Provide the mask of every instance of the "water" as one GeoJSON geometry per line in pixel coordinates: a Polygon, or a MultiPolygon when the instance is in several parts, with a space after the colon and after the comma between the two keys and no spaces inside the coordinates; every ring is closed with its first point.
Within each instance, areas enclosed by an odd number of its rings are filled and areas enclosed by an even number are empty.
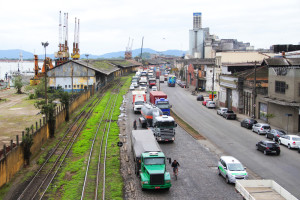
{"type": "MultiPolygon", "coordinates": [[[[12,71],[17,71],[19,66],[20,71],[29,71],[33,72],[34,70],[34,61],[24,61],[19,63],[18,61],[7,61],[9,62],[4,61],[0,61],[0,80],[5,78],[5,74],[8,73],[10,73],[12,71]]],[[[42,68],[43,62],[39,62],[39,67],[42,68]]]]}

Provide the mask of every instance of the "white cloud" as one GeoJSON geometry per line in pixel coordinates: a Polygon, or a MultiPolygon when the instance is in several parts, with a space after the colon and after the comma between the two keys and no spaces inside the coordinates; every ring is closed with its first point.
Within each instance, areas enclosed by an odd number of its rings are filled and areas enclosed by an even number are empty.
{"type": "Polygon", "coordinates": [[[54,0],[48,3],[42,1],[32,0],[23,1],[19,0],[3,1],[1,7],[4,8],[0,13],[1,24],[0,29],[0,49],[23,49],[31,52],[35,49],[37,53],[43,53],[42,41],[48,41],[50,44],[46,52],[57,52],[58,40],[58,16],[59,10],[69,13],[69,44],[73,43],[74,17],[80,18],[80,45],[81,53],[101,54],[113,51],[121,51],[125,49],[129,37],[134,38],[133,49],[141,47],[141,40],[144,35],[144,48],[152,48],[159,51],[170,49],[188,49],[188,32],[192,27],[192,12],[202,12],[202,21],[203,27],[209,27],[211,34],[217,35],[221,38],[234,38],[240,41],[249,42],[256,47],[262,47],[266,48],[273,44],[282,43],[298,44],[300,31],[300,16],[300,5],[299,0],[288,0],[284,1],[278,0],[253,0],[249,1],[231,0],[226,1],[220,0],[211,1],[197,0],[180,1],[176,0],[155,0],[151,1],[131,0],[88,0],[80,3],[68,0],[62,1],[54,0]]]}

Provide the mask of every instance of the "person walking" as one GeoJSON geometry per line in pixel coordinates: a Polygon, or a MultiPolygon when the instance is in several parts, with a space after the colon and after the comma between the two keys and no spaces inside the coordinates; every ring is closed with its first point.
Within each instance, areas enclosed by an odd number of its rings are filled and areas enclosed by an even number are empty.
{"type": "Polygon", "coordinates": [[[173,173],[177,181],[178,170],[179,165],[180,166],[179,162],[178,162],[175,160],[174,160],[171,165],[173,168],[173,173]]]}
{"type": "Polygon", "coordinates": [[[134,120],[133,125],[134,130],[138,129],[137,128],[136,120],[134,120]]]}

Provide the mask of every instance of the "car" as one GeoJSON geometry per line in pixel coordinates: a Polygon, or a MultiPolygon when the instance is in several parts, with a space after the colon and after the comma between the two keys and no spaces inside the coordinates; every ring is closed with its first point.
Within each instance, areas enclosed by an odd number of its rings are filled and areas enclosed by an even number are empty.
{"type": "Polygon", "coordinates": [[[241,121],[241,127],[246,127],[244,128],[251,129],[254,123],[255,125],[257,122],[257,121],[251,118],[247,118],[241,121]]]}
{"type": "Polygon", "coordinates": [[[207,102],[210,101],[211,101],[211,99],[207,99],[203,101],[202,104],[204,106],[206,106],[207,102]]]}
{"type": "Polygon", "coordinates": [[[271,130],[270,132],[266,134],[266,138],[272,139],[274,141],[278,141],[278,139],[284,135],[286,135],[285,131],[278,129],[271,129],[271,130]]]}
{"type": "Polygon", "coordinates": [[[130,88],[130,90],[134,90],[135,88],[131,83],[130,88]]]}
{"type": "Polygon", "coordinates": [[[276,142],[270,141],[264,140],[266,141],[261,141],[256,144],[256,149],[263,152],[266,155],[271,153],[275,153],[276,155],[280,155],[280,148],[278,144],[276,142]]]}
{"type": "Polygon", "coordinates": [[[231,156],[221,156],[219,161],[218,164],[218,174],[223,176],[228,184],[231,183],[235,183],[236,181],[236,179],[248,179],[248,173],[246,172],[246,168],[235,158],[231,156]]]}
{"type": "Polygon", "coordinates": [[[197,97],[197,101],[203,101],[204,99],[203,95],[198,95],[197,97]]]}
{"type": "Polygon", "coordinates": [[[222,115],[225,119],[226,117],[226,120],[231,119],[236,120],[236,114],[231,110],[226,110],[228,111],[224,111],[222,115]]]}
{"type": "Polygon", "coordinates": [[[153,91],[157,91],[157,86],[152,86],[151,90],[153,91]]]}
{"type": "Polygon", "coordinates": [[[186,82],[182,81],[178,83],[180,87],[185,88],[186,86],[186,82]]]}
{"type": "Polygon", "coordinates": [[[139,86],[137,82],[132,82],[132,85],[135,87],[133,88],[138,88],[139,86]]]}
{"type": "Polygon", "coordinates": [[[224,112],[225,112],[229,109],[224,107],[219,107],[217,110],[217,114],[222,116],[224,112]]]}
{"type": "Polygon", "coordinates": [[[270,132],[271,128],[269,124],[261,123],[257,123],[252,126],[252,130],[253,132],[257,132],[258,135],[263,134],[268,134],[266,133],[270,132]]]}
{"type": "Polygon", "coordinates": [[[209,101],[206,103],[206,107],[209,108],[215,108],[216,106],[214,101],[209,101]]]}
{"type": "Polygon", "coordinates": [[[294,148],[299,148],[300,144],[300,136],[294,135],[284,135],[278,139],[278,143],[281,144],[282,144],[288,147],[289,149],[294,148]]]}

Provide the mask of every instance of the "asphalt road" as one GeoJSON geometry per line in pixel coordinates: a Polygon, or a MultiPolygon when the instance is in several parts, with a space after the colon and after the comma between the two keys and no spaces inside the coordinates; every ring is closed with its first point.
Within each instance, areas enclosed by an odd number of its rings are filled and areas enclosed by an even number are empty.
{"type": "MultiPolygon", "coordinates": [[[[178,180],[174,180],[171,165],[167,161],[167,171],[171,172],[172,182],[172,188],[168,191],[155,191],[157,190],[142,191],[139,178],[134,173],[129,179],[133,180],[135,187],[134,193],[129,198],[129,194],[126,194],[126,199],[180,199],[229,199],[227,200],[242,199],[241,195],[236,192],[233,184],[227,185],[224,178],[218,175],[217,168],[218,157],[193,138],[180,127],[176,127],[176,138],[174,143],[159,143],[165,155],[173,160],[176,159],[180,164],[178,180]]],[[[126,108],[126,121],[128,138],[131,133],[133,120],[138,118],[141,114],[134,114],[132,108],[132,103],[131,91],[125,96],[126,108]]],[[[131,162],[133,160],[131,150],[128,153],[131,162]]],[[[130,162],[126,164],[131,166],[133,172],[135,167],[130,162]]],[[[128,149],[132,148],[131,147],[130,141],[127,142],[128,149]]],[[[138,129],[142,129],[138,122],[138,129]]]]}
{"type": "Polygon", "coordinates": [[[216,114],[216,109],[207,109],[206,107],[202,106],[200,101],[196,102],[196,96],[191,95],[191,92],[179,87],[168,87],[165,83],[161,85],[161,89],[167,94],[174,111],[194,128],[207,138],[219,148],[227,155],[232,155],[242,162],[246,167],[264,179],[273,179],[296,197],[300,199],[300,154],[295,150],[289,150],[286,146],[281,146],[281,156],[271,155],[265,155],[261,152],[256,150],[256,146],[255,145],[258,141],[267,139],[263,135],[259,136],[250,130],[241,127],[239,122],[235,120],[227,120],[216,114]]]}

